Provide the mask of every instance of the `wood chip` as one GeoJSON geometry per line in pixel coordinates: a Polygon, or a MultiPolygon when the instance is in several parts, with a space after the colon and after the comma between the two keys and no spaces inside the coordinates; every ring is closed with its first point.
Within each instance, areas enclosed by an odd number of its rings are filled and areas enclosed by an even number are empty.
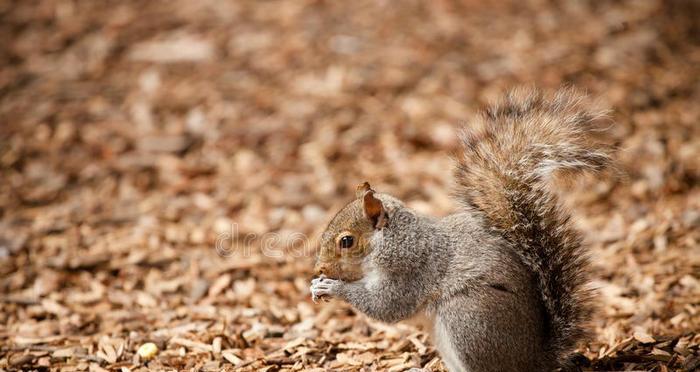
{"type": "Polygon", "coordinates": [[[645,332],[641,331],[637,331],[635,332],[634,333],[634,338],[640,342],[645,343],[654,343],[655,339],[645,332]]]}
{"type": "Polygon", "coordinates": [[[213,351],[212,345],[207,344],[178,337],[172,337],[169,342],[178,345],[184,346],[190,349],[209,352],[213,351]]]}
{"type": "Polygon", "coordinates": [[[230,351],[222,351],[221,356],[222,354],[222,357],[235,366],[237,366],[243,362],[240,358],[230,351]]]}

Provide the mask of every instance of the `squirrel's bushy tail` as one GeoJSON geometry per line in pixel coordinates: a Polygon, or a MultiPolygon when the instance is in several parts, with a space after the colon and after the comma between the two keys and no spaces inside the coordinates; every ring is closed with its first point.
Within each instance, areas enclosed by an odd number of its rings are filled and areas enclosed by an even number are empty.
{"type": "Polygon", "coordinates": [[[592,313],[591,294],[588,285],[588,265],[586,255],[581,246],[581,237],[571,225],[569,216],[559,205],[555,194],[550,191],[548,181],[555,173],[573,174],[579,171],[604,169],[609,163],[611,147],[594,141],[589,134],[596,129],[595,124],[605,117],[605,111],[594,109],[583,95],[571,89],[562,89],[550,97],[534,90],[513,90],[500,103],[488,109],[463,136],[464,150],[459,157],[456,178],[458,185],[458,197],[471,208],[481,211],[492,225],[500,231],[513,245],[525,262],[536,275],[546,313],[546,347],[554,362],[561,364],[578,342],[587,335],[586,322],[592,313]]]}

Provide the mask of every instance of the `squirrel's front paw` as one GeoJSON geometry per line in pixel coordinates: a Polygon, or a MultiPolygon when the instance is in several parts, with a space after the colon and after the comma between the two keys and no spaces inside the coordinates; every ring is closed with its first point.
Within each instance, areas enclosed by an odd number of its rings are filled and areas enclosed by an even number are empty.
{"type": "Polygon", "coordinates": [[[310,288],[310,291],[312,295],[312,299],[315,303],[319,299],[324,298],[331,297],[336,294],[336,290],[342,282],[339,280],[331,279],[321,275],[320,277],[312,280],[310,288]]]}

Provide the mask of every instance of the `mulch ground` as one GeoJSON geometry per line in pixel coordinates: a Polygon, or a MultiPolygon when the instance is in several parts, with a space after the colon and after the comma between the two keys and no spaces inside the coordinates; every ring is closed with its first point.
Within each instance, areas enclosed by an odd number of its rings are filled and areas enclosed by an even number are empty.
{"type": "Polygon", "coordinates": [[[452,211],[450,153],[458,148],[456,132],[479,109],[509,87],[524,84],[553,89],[565,83],[581,87],[613,108],[610,138],[620,145],[618,174],[591,177],[566,188],[565,199],[590,245],[600,302],[593,340],[581,346],[577,362],[584,370],[692,371],[700,367],[700,4],[696,1],[521,1],[488,3],[477,1],[394,2],[384,1],[26,1],[0,1],[0,370],[133,371],[145,369],[275,371],[309,370],[396,371],[418,366],[445,371],[427,333],[410,324],[387,325],[372,321],[339,302],[313,304],[308,293],[315,240],[331,215],[354,195],[355,185],[368,179],[377,190],[396,194],[417,210],[441,216],[452,211]],[[155,355],[139,355],[136,350],[149,341],[159,349],[155,355]]]}

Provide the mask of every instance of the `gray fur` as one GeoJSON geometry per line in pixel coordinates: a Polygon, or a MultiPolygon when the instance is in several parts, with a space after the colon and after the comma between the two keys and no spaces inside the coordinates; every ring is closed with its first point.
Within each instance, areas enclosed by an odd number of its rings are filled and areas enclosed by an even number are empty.
{"type": "MultiPolygon", "coordinates": [[[[510,249],[505,241],[487,230],[479,217],[467,212],[459,213],[440,219],[420,215],[402,207],[389,212],[390,222],[388,226],[376,232],[376,245],[365,259],[368,270],[376,270],[383,275],[379,283],[373,283],[375,273],[370,273],[360,280],[352,282],[321,278],[312,283],[312,291],[316,296],[329,295],[345,300],[370,317],[390,323],[406,319],[423,311],[438,324],[444,325],[446,332],[432,332],[437,336],[450,338],[447,344],[458,350],[459,366],[450,370],[461,371],[533,371],[541,368],[537,357],[542,350],[542,318],[531,274],[510,249]],[[517,358],[504,358],[518,349],[517,358]]],[[[434,340],[439,347],[445,340],[434,340]]],[[[448,350],[440,350],[444,357],[448,350]]]]}
{"type": "MultiPolygon", "coordinates": [[[[610,163],[610,148],[595,142],[588,136],[603,113],[588,106],[581,95],[565,88],[549,98],[536,91],[513,91],[478,119],[481,128],[464,134],[464,152],[457,160],[458,199],[465,207],[457,213],[440,219],[417,214],[389,195],[377,194],[387,212],[387,224],[383,228],[366,233],[369,249],[362,249],[361,275],[346,281],[322,277],[313,281],[311,289],[314,298],[326,295],[341,298],[369,316],[387,322],[396,322],[422,312],[432,319],[436,344],[449,371],[545,371],[561,367],[568,354],[587,333],[586,322],[591,315],[590,292],[586,287],[588,265],[579,234],[571,226],[569,215],[562,210],[546,181],[562,172],[570,175],[578,171],[602,169],[610,163]]],[[[323,238],[326,256],[318,267],[328,267],[339,258],[331,238],[350,225],[368,226],[361,218],[361,201],[350,204],[335,217],[323,238]]],[[[358,266],[343,260],[345,270],[358,266]]]]}

